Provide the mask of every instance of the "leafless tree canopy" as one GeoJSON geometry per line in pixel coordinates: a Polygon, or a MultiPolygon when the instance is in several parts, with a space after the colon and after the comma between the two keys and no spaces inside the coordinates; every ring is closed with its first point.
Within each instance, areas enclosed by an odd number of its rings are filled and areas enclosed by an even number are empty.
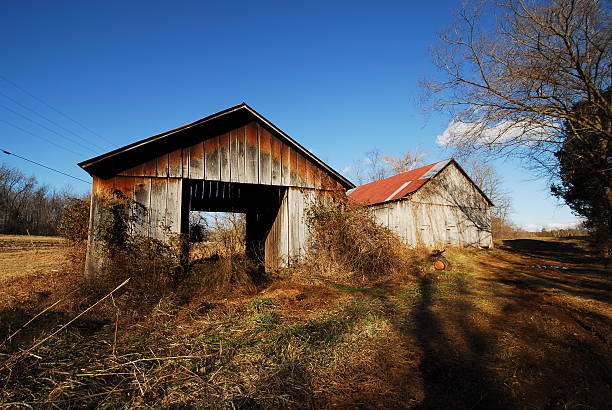
{"type": "Polygon", "coordinates": [[[7,234],[20,234],[53,235],[57,234],[57,226],[72,195],[67,191],[55,192],[44,185],[39,185],[35,177],[28,177],[17,169],[0,163],[0,233],[7,234]]]}
{"type": "Polygon", "coordinates": [[[386,178],[390,176],[409,171],[418,167],[424,165],[423,161],[428,154],[421,150],[418,146],[413,150],[407,150],[399,156],[384,154],[380,149],[373,149],[367,152],[364,160],[358,161],[354,161],[352,166],[349,168],[348,173],[353,182],[360,185],[386,178]]]}
{"type": "Polygon", "coordinates": [[[503,220],[507,220],[512,206],[512,202],[510,194],[503,189],[501,177],[493,165],[479,158],[473,158],[461,163],[464,168],[470,177],[474,182],[494,204],[492,211],[494,217],[503,220]]]}
{"type": "Polygon", "coordinates": [[[440,45],[433,50],[434,61],[442,77],[424,81],[426,96],[434,108],[447,109],[454,119],[438,141],[461,151],[485,149],[504,154],[510,153],[529,160],[539,169],[549,172],[555,169],[554,153],[563,139],[563,126],[569,120],[573,126],[579,126],[582,132],[596,132],[608,140],[612,138],[610,122],[578,115],[573,109],[575,102],[584,101],[612,117],[611,103],[603,93],[611,86],[612,66],[610,47],[612,39],[611,19],[608,7],[595,0],[511,0],[498,3],[491,1],[471,2],[458,13],[456,24],[440,36],[440,45]]]}

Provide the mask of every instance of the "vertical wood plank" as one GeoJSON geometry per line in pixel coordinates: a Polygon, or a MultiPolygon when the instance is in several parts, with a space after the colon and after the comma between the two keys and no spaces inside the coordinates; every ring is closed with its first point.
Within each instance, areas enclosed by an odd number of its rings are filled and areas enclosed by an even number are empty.
{"type": "Polygon", "coordinates": [[[204,141],[205,161],[205,179],[210,180],[220,180],[219,141],[219,137],[215,136],[208,139],[204,141]]]}
{"type": "Polygon", "coordinates": [[[150,210],[150,237],[157,239],[163,239],[164,237],[165,218],[167,195],[167,178],[151,178],[151,185],[150,210]]]}
{"type": "Polygon", "coordinates": [[[135,176],[143,176],[144,174],[144,163],[141,163],[132,168],[132,175],[135,176]]]}
{"type": "Polygon", "coordinates": [[[239,182],[238,165],[238,135],[239,129],[235,129],[230,131],[230,136],[229,140],[230,148],[230,182],[239,182]]]}
{"type": "Polygon", "coordinates": [[[307,187],[308,185],[307,172],[308,162],[302,155],[298,155],[298,186],[303,187],[307,187]]]}
{"type": "Polygon", "coordinates": [[[306,171],[305,175],[306,181],[306,186],[310,188],[314,188],[315,187],[314,178],[314,165],[308,160],[306,160],[305,163],[306,171]]]}
{"type": "Polygon", "coordinates": [[[307,254],[309,250],[310,232],[307,223],[307,213],[315,201],[316,191],[308,190],[304,192],[305,199],[303,202],[302,212],[302,216],[300,222],[302,235],[301,236],[303,255],[307,254]]]}
{"type": "Polygon", "coordinates": [[[146,162],[143,167],[143,175],[146,176],[156,176],[156,167],[157,167],[156,163],[156,159],[153,159],[146,162]]]}
{"type": "Polygon", "coordinates": [[[282,185],[287,186],[291,185],[291,174],[290,176],[291,169],[290,164],[291,166],[291,148],[287,144],[281,143],[281,181],[282,185]]]}
{"type": "Polygon", "coordinates": [[[259,183],[259,149],[257,127],[257,123],[250,123],[245,128],[245,183],[259,183]]]}
{"type": "Polygon", "coordinates": [[[236,130],[237,146],[237,177],[236,182],[247,183],[246,176],[246,144],[245,140],[246,136],[246,127],[242,127],[236,130]]]}
{"type": "Polygon", "coordinates": [[[159,177],[167,177],[168,175],[168,154],[162,154],[164,155],[160,155],[157,159],[157,169],[156,176],[159,177]]]}
{"type": "Polygon", "coordinates": [[[271,185],[282,185],[282,163],[281,142],[275,137],[272,134],[270,139],[271,143],[271,185]]]}
{"type": "Polygon", "coordinates": [[[231,181],[230,158],[230,133],[225,133],[219,137],[219,151],[220,173],[220,180],[229,182],[231,181]]]}
{"type": "Polygon", "coordinates": [[[180,233],[181,223],[181,210],[182,188],[182,180],[178,179],[169,179],[168,182],[167,198],[165,216],[165,222],[172,233],[180,233]]]}
{"type": "Polygon", "coordinates": [[[323,177],[321,169],[317,166],[313,164],[312,170],[313,168],[313,184],[316,189],[321,189],[321,182],[323,177]]]}
{"type": "Polygon", "coordinates": [[[259,145],[259,184],[271,185],[271,136],[269,132],[263,127],[258,125],[259,145]]]}
{"type": "Polygon", "coordinates": [[[303,220],[305,207],[304,206],[304,200],[305,200],[303,191],[297,191],[299,194],[297,197],[297,209],[296,222],[298,234],[298,246],[300,258],[303,258],[305,254],[305,249],[304,242],[305,236],[303,220]]]}
{"type": "Polygon", "coordinates": [[[177,149],[179,150],[174,151],[169,154],[169,169],[168,173],[169,177],[173,177],[180,178],[182,175],[182,156],[181,149],[177,149]]]}
{"type": "Polygon", "coordinates": [[[291,149],[290,152],[290,172],[291,186],[298,186],[300,185],[298,168],[299,166],[299,155],[296,150],[291,149]]]}
{"type": "Polygon", "coordinates": [[[189,178],[189,166],[190,148],[186,147],[181,150],[182,156],[182,177],[185,178],[189,178]]]}
{"type": "Polygon", "coordinates": [[[122,194],[128,198],[132,198],[133,194],[133,189],[135,178],[133,177],[121,176],[117,176],[113,178],[113,187],[117,190],[119,190],[122,194]]]}
{"type": "Polygon", "coordinates": [[[134,211],[135,218],[137,223],[136,228],[136,235],[149,236],[150,227],[149,229],[150,221],[149,212],[150,204],[151,182],[151,178],[139,178],[134,185],[134,199],[136,203],[134,211]]]}
{"type": "Polygon", "coordinates": [[[189,178],[194,179],[204,179],[204,152],[203,143],[199,142],[189,148],[190,155],[189,158],[189,178]]]}
{"type": "Polygon", "coordinates": [[[281,192],[282,194],[282,199],[278,215],[278,220],[279,236],[278,240],[279,252],[279,257],[281,266],[288,266],[289,260],[289,242],[288,219],[289,210],[288,207],[288,200],[287,189],[283,188],[281,192]]]}

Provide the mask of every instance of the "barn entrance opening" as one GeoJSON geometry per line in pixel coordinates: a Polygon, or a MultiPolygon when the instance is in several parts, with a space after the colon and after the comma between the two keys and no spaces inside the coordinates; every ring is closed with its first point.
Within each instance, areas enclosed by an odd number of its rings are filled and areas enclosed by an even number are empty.
{"type": "Polygon", "coordinates": [[[192,244],[191,251],[191,255],[194,260],[208,259],[222,257],[240,257],[244,256],[246,248],[246,214],[235,212],[209,212],[191,211],[189,217],[189,237],[192,244]]]}
{"type": "MultiPolygon", "coordinates": [[[[190,179],[184,180],[183,201],[185,214],[196,211],[208,219],[205,223],[212,224],[212,228],[222,228],[228,236],[223,237],[223,233],[218,236],[214,242],[227,242],[214,245],[234,247],[233,251],[238,251],[242,247],[246,256],[263,266],[265,259],[265,245],[267,237],[278,214],[287,188],[276,186],[190,179]]],[[[184,217],[185,225],[181,227],[182,232],[189,232],[187,222],[190,218],[184,217]]]]}

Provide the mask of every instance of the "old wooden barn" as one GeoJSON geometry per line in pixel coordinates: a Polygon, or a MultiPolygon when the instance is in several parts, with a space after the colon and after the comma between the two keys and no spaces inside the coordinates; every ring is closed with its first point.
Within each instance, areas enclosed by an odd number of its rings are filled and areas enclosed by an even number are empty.
{"type": "Polygon", "coordinates": [[[335,191],[353,188],[353,184],[247,105],[243,103],[181,127],[153,136],[83,162],[78,164],[93,177],[90,224],[86,273],[96,272],[100,261],[95,233],[100,217],[100,204],[103,197],[115,189],[139,203],[145,211],[137,229],[140,234],[162,240],[170,233],[187,233],[189,211],[224,212],[246,213],[246,245],[249,252],[263,256],[266,266],[285,265],[303,255],[308,242],[308,232],[304,217],[308,206],[318,197],[335,191]]]}
{"type": "Polygon", "coordinates": [[[349,198],[354,201],[371,207],[374,217],[380,224],[389,228],[394,232],[406,243],[413,246],[442,247],[446,245],[459,246],[492,247],[491,224],[491,215],[490,208],[494,205],[458,164],[454,159],[448,159],[384,179],[360,186],[349,192],[349,198]]]}

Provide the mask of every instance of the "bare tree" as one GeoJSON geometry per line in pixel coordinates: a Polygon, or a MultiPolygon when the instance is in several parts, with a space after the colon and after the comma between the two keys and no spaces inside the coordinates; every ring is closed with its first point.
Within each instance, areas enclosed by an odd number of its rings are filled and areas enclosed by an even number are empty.
{"type": "Polygon", "coordinates": [[[365,153],[365,159],[353,161],[353,163],[349,170],[349,177],[358,185],[359,185],[386,178],[391,174],[387,164],[384,160],[385,156],[380,149],[375,148],[365,153]]]}
{"type": "Polygon", "coordinates": [[[27,233],[43,235],[52,235],[57,234],[57,227],[72,194],[67,190],[57,192],[52,190],[47,185],[39,185],[35,177],[28,177],[18,169],[10,167],[4,164],[0,164],[0,233],[15,234],[23,234],[27,233]]]}
{"type": "Polygon", "coordinates": [[[501,177],[493,165],[479,158],[473,158],[462,161],[462,165],[472,180],[494,204],[493,210],[493,217],[507,222],[512,205],[512,200],[510,194],[504,190],[501,177]]]}
{"type": "Polygon", "coordinates": [[[498,154],[512,154],[529,161],[533,168],[553,176],[558,168],[554,155],[564,140],[564,124],[580,127],[580,133],[598,133],[609,142],[612,138],[611,121],[601,121],[597,117],[580,115],[573,107],[580,100],[612,117],[612,103],[604,94],[611,87],[612,77],[611,42],[612,34],[610,13],[596,0],[508,0],[500,3],[491,1],[471,2],[459,11],[455,25],[441,35],[440,45],[433,50],[434,61],[441,74],[440,78],[423,81],[427,96],[434,108],[447,109],[453,118],[446,132],[439,138],[439,142],[463,152],[485,149],[498,154]]]}
{"type": "Polygon", "coordinates": [[[383,159],[391,168],[393,174],[397,174],[409,171],[423,165],[423,160],[429,154],[426,152],[421,150],[418,145],[413,151],[407,149],[403,155],[398,157],[390,155],[385,155],[383,159]]]}
{"type": "Polygon", "coordinates": [[[348,170],[349,177],[358,185],[360,185],[386,178],[390,176],[411,170],[423,164],[423,159],[427,156],[427,152],[421,151],[418,146],[415,150],[406,150],[403,155],[399,156],[388,155],[383,153],[380,149],[375,148],[367,152],[364,159],[360,161],[353,161],[352,166],[348,170]]]}

